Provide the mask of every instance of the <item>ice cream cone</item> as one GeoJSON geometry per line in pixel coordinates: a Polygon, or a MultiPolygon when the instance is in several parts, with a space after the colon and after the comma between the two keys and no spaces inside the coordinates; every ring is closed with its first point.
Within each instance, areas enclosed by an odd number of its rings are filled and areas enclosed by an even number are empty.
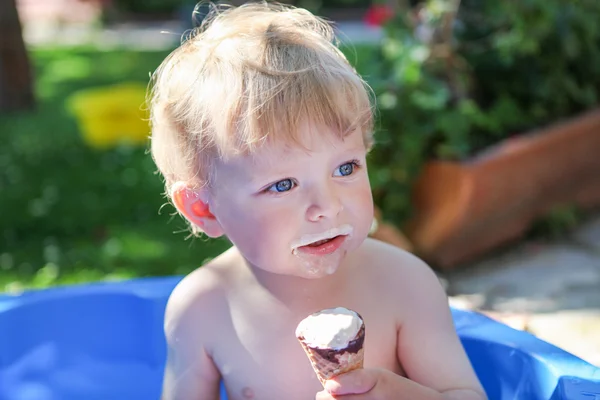
{"type": "Polygon", "coordinates": [[[354,337],[349,340],[345,346],[340,348],[332,347],[316,346],[308,341],[301,331],[296,333],[298,339],[307,355],[320,382],[325,386],[325,381],[341,374],[363,367],[364,353],[365,326],[359,314],[355,313],[360,320],[361,325],[354,337]]]}

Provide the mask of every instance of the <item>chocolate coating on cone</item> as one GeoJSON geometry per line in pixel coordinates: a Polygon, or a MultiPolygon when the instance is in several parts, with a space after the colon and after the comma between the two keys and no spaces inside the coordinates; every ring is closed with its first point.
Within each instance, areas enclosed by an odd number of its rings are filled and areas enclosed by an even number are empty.
{"type": "MultiPolygon", "coordinates": [[[[338,362],[336,355],[340,355],[340,352],[357,353],[363,348],[365,336],[365,328],[363,323],[355,339],[349,342],[347,347],[340,349],[326,349],[314,347],[305,345],[310,348],[312,352],[317,353],[321,357],[331,362],[338,362]]],[[[303,341],[305,339],[302,337],[298,337],[299,340],[303,341]]]]}

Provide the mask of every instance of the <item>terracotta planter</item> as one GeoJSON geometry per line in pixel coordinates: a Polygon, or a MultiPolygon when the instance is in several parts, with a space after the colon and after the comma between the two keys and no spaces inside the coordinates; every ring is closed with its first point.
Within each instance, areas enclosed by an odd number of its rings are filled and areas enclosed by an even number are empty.
{"type": "Polygon", "coordinates": [[[584,208],[600,206],[600,108],[581,116],[517,138],[507,140],[464,163],[442,162],[431,162],[426,165],[415,186],[413,202],[416,212],[415,217],[407,224],[406,233],[420,255],[438,267],[448,269],[464,262],[469,261],[502,244],[520,237],[537,217],[542,216],[555,206],[563,204],[575,205],[584,208]]]}

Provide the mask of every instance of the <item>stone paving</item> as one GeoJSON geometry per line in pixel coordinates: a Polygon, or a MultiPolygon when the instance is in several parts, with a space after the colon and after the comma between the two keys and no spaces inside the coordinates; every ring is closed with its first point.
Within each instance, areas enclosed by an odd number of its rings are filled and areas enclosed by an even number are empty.
{"type": "Polygon", "coordinates": [[[528,242],[487,258],[459,270],[441,274],[446,282],[451,304],[457,307],[481,311],[518,329],[523,329],[600,367],[600,214],[596,214],[563,240],[548,243],[528,242]]]}

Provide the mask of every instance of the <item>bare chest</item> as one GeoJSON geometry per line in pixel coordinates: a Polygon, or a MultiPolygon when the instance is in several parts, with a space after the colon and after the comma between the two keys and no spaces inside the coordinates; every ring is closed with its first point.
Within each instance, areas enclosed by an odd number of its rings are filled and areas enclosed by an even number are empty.
{"type": "MultiPolygon", "coordinates": [[[[231,400],[266,400],[271,399],[312,400],[322,387],[315,374],[308,359],[294,334],[298,318],[283,315],[279,318],[264,311],[260,313],[246,313],[238,315],[233,314],[229,322],[218,328],[219,341],[214,345],[212,353],[213,359],[220,372],[231,400]]],[[[360,311],[367,327],[365,341],[365,367],[380,367],[401,373],[396,354],[397,331],[395,321],[389,318],[384,318],[383,314],[366,309],[360,311]]]]}

